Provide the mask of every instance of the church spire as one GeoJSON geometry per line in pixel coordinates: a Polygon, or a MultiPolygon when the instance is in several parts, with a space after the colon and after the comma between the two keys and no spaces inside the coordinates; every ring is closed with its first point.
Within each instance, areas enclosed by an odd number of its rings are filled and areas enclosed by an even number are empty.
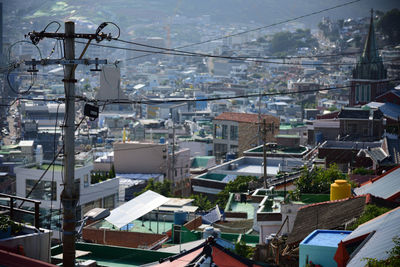
{"type": "Polygon", "coordinates": [[[384,67],[382,59],[378,53],[378,49],[376,45],[376,41],[374,25],[373,16],[373,9],[371,9],[371,15],[369,29],[362,54],[358,61],[356,66],[353,70],[353,79],[368,79],[375,80],[386,79],[387,75],[386,74],[386,70],[384,67]]]}
{"type": "Polygon", "coordinates": [[[365,44],[362,56],[368,60],[369,63],[378,59],[378,54],[377,49],[375,36],[375,32],[373,18],[373,9],[371,9],[371,13],[370,24],[367,38],[365,44]]]}

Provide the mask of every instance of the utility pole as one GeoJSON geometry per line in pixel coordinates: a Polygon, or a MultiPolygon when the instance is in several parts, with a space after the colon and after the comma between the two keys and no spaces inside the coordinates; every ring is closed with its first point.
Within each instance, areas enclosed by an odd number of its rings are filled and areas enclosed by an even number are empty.
{"type": "MultiPolygon", "coordinates": [[[[63,266],[75,266],[75,236],[76,214],[76,207],[79,196],[75,190],[74,186],[75,146],[74,140],[75,124],[75,69],[73,65],[66,65],[65,68],[64,79],[66,116],[65,120],[64,159],[64,170],[65,184],[63,192],[61,194],[61,201],[64,209],[63,220],[63,266]]],[[[75,26],[73,22],[65,22],[65,56],[67,60],[75,60],[75,46],[74,42],[75,26]]]]}
{"type": "Polygon", "coordinates": [[[266,121],[267,120],[263,119],[263,174],[264,184],[264,188],[267,188],[267,132],[272,132],[273,135],[274,133],[274,122],[273,122],[268,125],[269,126],[267,129],[266,121]]]}
{"type": "Polygon", "coordinates": [[[32,65],[28,72],[37,72],[36,65],[43,64],[41,65],[61,64],[65,66],[64,77],[63,81],[65,90],[65,105],[66,109],[65,116],[65,135],[63,147],[64,159],[64,176],[65,178],[64,189],[61,194],[61,200],[63,207],[63,225],[62,229],[63,247],[63,267],[69,267],[75,266],[75,255],[76,225],[76,206],[79,200],[79,192],[75,192],[75,179],[74,175],[75,167],[75,144],[74,140],[75,126],[75,84],[77,81],[75,78],[75,70],[78,64],[96,64],[94,71],[99,71],[98,64],[106,64],[107,60],[91,60],[87,59],[81,60],[90,43],[94,39],[99,42],[105,39],[111,40],[111,36],[99,32],[108,24],[104,23],[99,26],[95,34],[80,34],[75,33],[75,23],[69,21],[65,23],[65,33],[32,32],[28,34],[33,44],[37,44],[44,38],[59,38],[65,40],[65,60],[61,59],[44,59],[40,61],[32,59],[32,61],[25,61],[25,65],[32,65]],[[89,40],[79,59],[75,59],[75,38],[89,39],[89,40]]]}

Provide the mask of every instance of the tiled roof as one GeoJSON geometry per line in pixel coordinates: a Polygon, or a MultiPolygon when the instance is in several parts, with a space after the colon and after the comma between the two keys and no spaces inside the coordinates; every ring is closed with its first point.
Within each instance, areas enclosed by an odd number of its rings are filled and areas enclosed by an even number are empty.
{"type": "Polygon", "coordinates": [[[341,110],[338,116],[339,119],[364,119],[368,120],[371,114],[369,113],[373,113],[373,119],[381,119],[383,116],[382,112],[379,110],[366,110],[355,108],[346,108],[341,110]]]}
{"type": "Polygon", "coordinates": [[[340,200],[323,202],[309,205],[302,207],[298,212],[294,224],[293,229],[288,238],[288,244],[297,244],[313,231],[317,229],[337,229],[342,227],[353,219],[360,217],[364,210],[365,205],[370,204],[376,204],[380,206],[396,207],[395,203],[373,196],[368,194],[369,195],[364,195],[340,200]]]}
{"type": "MultiPolygon", "coordinates": [[[[259,121],[259,119],[258,114],[244,113],[239,113],[225,112],[214,118],[214,120],[237,121],[236,122],[256,123],[260,122],[259,121]]],[[[271,115],[261,114],[261,124],[264,119],[265,119],[267,123],[272,119],[277,119],[277,118],[271,115]]]]}

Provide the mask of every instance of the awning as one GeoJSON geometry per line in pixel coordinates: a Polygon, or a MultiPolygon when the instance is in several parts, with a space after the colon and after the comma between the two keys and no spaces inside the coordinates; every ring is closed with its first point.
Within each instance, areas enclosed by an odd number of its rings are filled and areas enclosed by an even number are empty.
{"type": "Polygon", "coordinates": [[[144,193],[126,203],[111,211],[111,215],[105,219],[115,226],[121,228],[126,225],[148,213],[164,204],[169,201],[169,198],[163,196],[155,192],[149,190],[144,193]]]}

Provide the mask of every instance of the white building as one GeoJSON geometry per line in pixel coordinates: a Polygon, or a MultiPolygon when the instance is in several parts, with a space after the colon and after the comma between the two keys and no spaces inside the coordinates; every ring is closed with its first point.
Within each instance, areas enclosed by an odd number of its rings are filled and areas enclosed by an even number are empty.
{"type": "MultiPolygon", "coordinates": [[[[16,178],[17,183],[16,190],[17,196],[26,197],[33,187],[38,183],[36,187],[28,197],[34,199],[41,200],[40,208],[58,210],[61,206],[61,194],[64,188],[62,165],[54,165],[54,173],[52,166],[39,183],[38,180],[43,174],[48,165],[44,164],[39,167],[33,164],[15,168],[16,178]]],[[[89,210],[96,207],[106,208],[111,210],[115,208],[117,203],[119,182],[119,178],[112,178],[95,184],[91,184],[91,172],[93,167],[92,164],[80,167],[76,166],[75,171],[75,179],[76,189],[79,193],[79,201],[77,207],[78,219],[89,210]]],[[[27,207],[30,204],[26,203],[27,207]]]]}

